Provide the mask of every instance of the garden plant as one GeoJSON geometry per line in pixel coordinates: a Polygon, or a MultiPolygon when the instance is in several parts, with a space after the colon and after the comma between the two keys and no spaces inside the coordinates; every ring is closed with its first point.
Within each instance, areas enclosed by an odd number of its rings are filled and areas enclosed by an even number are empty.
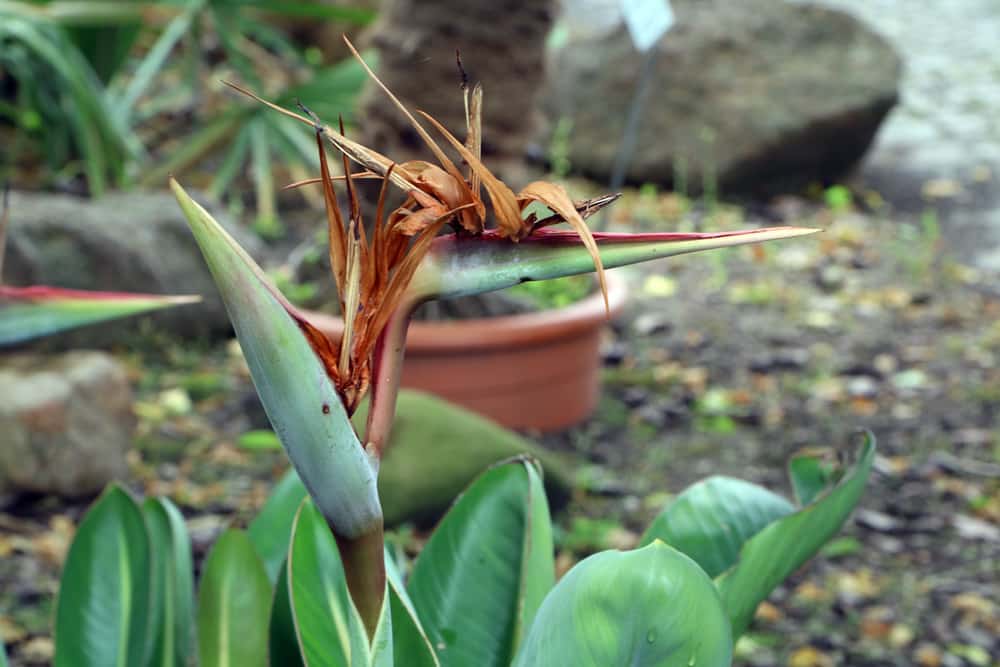
{"type": "Polygon", "coordinates": [[[785,227],[718,233],[594,233],[584,219],[615,197],[574,202],[560,185],[536,181],[516,194],[480,160],[482,88],[466,89],[467,137],[463,143],[430,117],[423,117],[469,168],[464,173],[428,131],[387,89],[385,94],[408,118],[437,161],[396,163],[325,125],[305,107],[301,114],[274,107],[314,129],[320,156],[320,177],[296,185],[321,187],[326,205],[330,263],[345,318],[345,334],[337,346],[321,335],[271,283],[254,261],[175,180],[173,189],[227,306],[258,394],[296,472],[283,480],[247,531],[230,529],[219,538],[202,566],[196,599],[190,540],[180,511],[165,497],[137,501],[119,486],[109,487],[83,519],[66,561],[56,608],[56,665],[329,665],[632,665],[723,666],[731,663],[733,643],[747,628],[759,603],[836,533],[860,498],[874,458],[874,440],[866,434],[857,453],[835,461],[804,453],[788,462],[795,503],[753,484],[718,475],[694,484],[671,501],[646,531],[637,550],[600,552],[581,561],[556,582],[551,521],[539,464],[528,457],[513,458],[485,470],[455,501],[412,564],[397,561],[385,548],[382,510],[376,484],[394,416],[407,323],[415,307],[428,300],[489,292],[522,283],[595,271],[602,286],[605,269],[685,253],[806,235],[816,230],[785,227]],[[375,219],[366,227],[361,217],[355,179],[376,179],[382,183],[375,219]],[[344,176],[333,176],[326,160],[327,141],[343,155],[344,176]],[[350,418],[366,395],[370,401],[366,426],[356,430],[350,418]],[[402,190],[404,202],[388,211],[392,188],[402,190]],[[347,194],[347,214],[341,212],[337,190],[347,194]],[[548,214],[524,213],[536,201],[548,214]]]}

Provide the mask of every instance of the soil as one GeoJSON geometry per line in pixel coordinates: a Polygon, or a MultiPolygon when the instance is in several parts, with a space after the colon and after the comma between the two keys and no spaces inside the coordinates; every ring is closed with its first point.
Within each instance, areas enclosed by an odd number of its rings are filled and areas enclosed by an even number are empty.
{"type": "MultiPolygon", "coordinates": [[[[737,649],[737,665],[991,666],[1000,652],[1000,305],[995,277],[950,259],[935,224],[898,221],[889,211],[839,205],[837,210],[804,199],[785,198],[764,206],[737,208],[647,191],[627,193],[610,224],[635,229],[720,229],[785,222],[823,227],[823,234],[761,248],[745,248],[664,260],[628,272],[636,294],[625,315],[611,326],[604,350],[605,390],[595,417],[567,432],[543,438],[543,444],[577,457],[579,493],[558,519],[559,569],[598,549],[630,546],[671,495],[710,473],[739,476],[788,494],[782,466],[790,454],[803,447],[851,448],[861,427],[875,432],[880,452],[862,506],[835,541],[774,593],[737,649]]],[[[247,523],[286,464],[282,453],[240,446],[240,435],[267,425],[234,342],[182,343],[148,332],[118,353],[131,367],[140,422],[128,485],[137,493],[170,495],[187,516],[197,555],[202,557],[224,525],[247,523]]],[[[52,657],[51,620],[60,567],[74,527],[91,499],[23,498],[0,514],[0,630],[16,665],[47,664],[52,657]]],[[[415,549],[421,534],[405,528],[396,538],[415,549]]]]}

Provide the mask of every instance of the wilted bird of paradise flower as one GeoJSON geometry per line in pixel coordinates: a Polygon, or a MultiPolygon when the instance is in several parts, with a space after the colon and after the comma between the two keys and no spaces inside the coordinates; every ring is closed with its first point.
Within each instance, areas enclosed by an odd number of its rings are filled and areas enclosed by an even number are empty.
{"type": "Polygon", "coordinates": [[[427,114],[420,114],[467,164],[465,175],[410,111],[383,85],[348,41],[349,48],[421,137],[438,163],[415,161],[397,163],[330,128],[303,107],[303,114],[283,109],[234,84],[228,85],[315,129],[321,168],[320,177],[296,183],[291,188],[319,182],[323,189],[327,220],[330,262],[346,327],[338,347],[307,321],[267,279],[261,269],[175,181],[171,183],[224,298],[264,407],[292,462],[338,540],[351,593],[370,633],[374,632],[385,584],[382,562],[382,514],[375,485],[382,452],[394,415],[407,324],[414,307],[425,300],[490,292],[522,282],[595,271],[605,293],[604,269],[683,253],[810,234],[818,230],[784,227],[706,234],[676,233],[632,234],[591,232],[583,219],[616,199],[615,194],[575,203],[560,185],[536,180],[516,194],[484,165],[481,159],[482,86],[464,87],[467,124],[464,143],[427,114]],[[382,184],[373,224],[365,231],[354,183],[357,178],[378,178],[382,184]],[[348,418],[370,387],[373,394],[365,434],[356,434],[348,418]],[[333,177],[327,164],[324,138],[342,154],[345,175],[333,177]],[[387,192],[392,185],[403,190],[404,202],[386,214],[387,192]],[[334,185],[343,180],[349,211],[342,214],[334,185]],[[525,210],[537,201],[553,212],[541,219],[525,210]],[[550,229],[557,223],[569,223],[571,230],[550,229]],[[439,234],[450,223],[454,233],[439,234]],[[352,173],[351,161],[364,169],[352,173]]]}

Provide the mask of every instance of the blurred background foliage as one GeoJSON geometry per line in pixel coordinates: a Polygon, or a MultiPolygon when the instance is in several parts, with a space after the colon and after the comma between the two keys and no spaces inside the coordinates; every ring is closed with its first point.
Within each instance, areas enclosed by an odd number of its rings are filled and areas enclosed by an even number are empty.
{"type": "Polygon", "coordinates": [[[371,10],[322,3],[269,0],[183,0],[80,2],[70,0],[15,2],[0,0],[0,143],[8,147],[0,157],[0,180],[13,181],[15,187],[39,187],[100,195],[109,189],[161,184],[169,174],[178,174],[240,208],[247,188],[232,187],[240,182],[253,183],[258,231],[265,235],[281,233],[276,216],[276,181],[280,178],[302,178],[317,165],[314,145],[306,130],[248,100],[236,100],[221,81],[236,80],[287,106],[298,100],[329,120],[345,114],[345,122],[364,81],[363,70],[352,60],[339,60],[291,34],[318,24],[345,32],[366,25],[375,17],[371,10]]]}

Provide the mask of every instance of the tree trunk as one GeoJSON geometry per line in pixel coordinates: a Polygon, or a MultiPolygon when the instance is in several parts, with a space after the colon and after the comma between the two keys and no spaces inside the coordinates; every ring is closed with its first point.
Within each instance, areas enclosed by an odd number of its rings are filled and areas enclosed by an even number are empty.
{"type": "MultiPolygon", "coordinates": [[[[480,81],[484,89],[483,120],[483,154],[486,165],[517,189],[526,177],[524,158],[537,125],[537,104],[544,78],[545,41],[557,11],[557,0],[386,0],[369,38],[379,53],[378,73],[387,86],[411,109],[424,109],[462,140],[465,135],[465,118],[455,53],[458,49],[471,85],[480,81]]],[[[363,142],[397,161],[417,158],[434,160],[403,116],[373,84],[368,86],[363,96],[358,119],[363,142]]]]}

